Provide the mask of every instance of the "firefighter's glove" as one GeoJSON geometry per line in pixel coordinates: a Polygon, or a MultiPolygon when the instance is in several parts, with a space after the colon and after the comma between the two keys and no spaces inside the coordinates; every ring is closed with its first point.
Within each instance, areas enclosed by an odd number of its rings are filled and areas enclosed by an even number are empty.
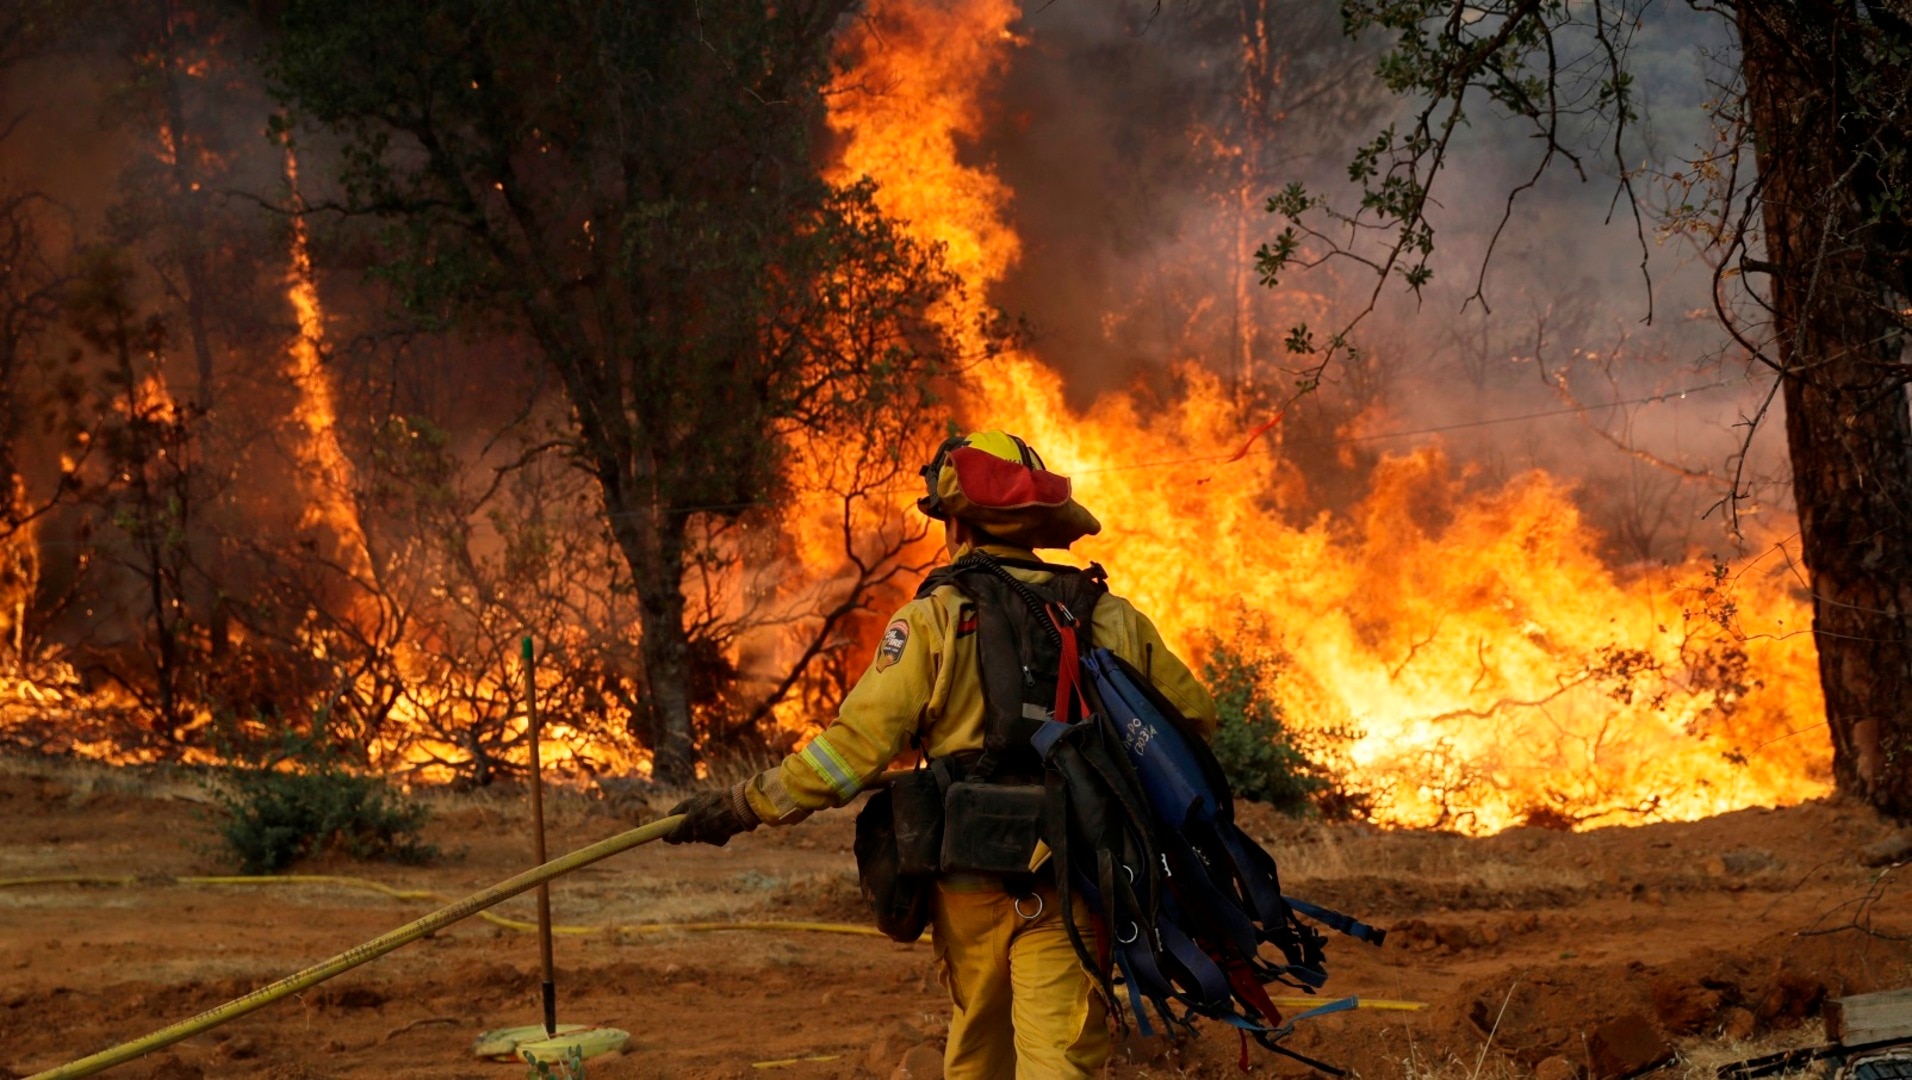
{"type": "Polygon", "coordinates": [[[679,803],[669,811],[669,815],[684,815],[684,820],[662,838],[666,843],[678,844],[697,842],[723,847],[734,834],[751,830],[761,823],[745,796],[747,781],[727,790],[700,792],[679,803]]]}

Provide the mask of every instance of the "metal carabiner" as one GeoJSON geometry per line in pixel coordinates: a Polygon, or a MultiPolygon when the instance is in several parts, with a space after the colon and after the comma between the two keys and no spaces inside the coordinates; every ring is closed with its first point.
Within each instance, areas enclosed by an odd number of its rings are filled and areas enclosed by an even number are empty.
{"type": "Polygon", "coordinates": [[[1013,898],[1012,907],[1018,916],[1027,921],[1033,921],[1041,916],[1045,909],[1045,904],[1041,894],[1032,894],[1028,896],[1021,896],[1013,898]],[[1021,906],[1024,901],[1031,898],[1035,900],[1037,907],[1035,913],[1025,913],[1021,906]]]}

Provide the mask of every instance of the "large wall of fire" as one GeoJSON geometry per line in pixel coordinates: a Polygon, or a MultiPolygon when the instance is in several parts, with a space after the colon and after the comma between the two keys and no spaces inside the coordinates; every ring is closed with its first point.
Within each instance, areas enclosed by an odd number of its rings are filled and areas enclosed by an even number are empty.
{"type": "MultiPolygon", "coordinates": [[[[826,143],[833,179],[876,179],[882,208],[943,249],[967,290],[941,317],[960,335],[998,306],[1032,318],[1027,344],[968,372],[954,406],[959,426],[1008,428],[1030,438],[1106,525],[1068,557],[1094,561],[1196,662],[1225,651],[1258,661],[1289,722],[1315,732],[1382,822],[1491,831],[1524,821],[1593,824],[1689,817],[1822,795],[1828,767],[1813,652],[1782,510],[1729,534],[1708,517],[1741,388],[1686,363],[1717,343],[1700,318],[1648,330],[1612,313],[1603,248],[1564,261],[1542,235],[1505,258],[1551,289],[1511,287],[1499,309],[1387,306],[1366,328],[1368,348],[1325,388],[1290,405],[1279,337],[1295,318],[1330,321],[1360,285],[1328,274],[1269,291],[1253,280],[1252,253],[1269,227],[1260,202],[1290,174],[1324,175],[1351,127],[1384,117],[1386,101],[1337,86],[1364,55],[1298,4],[1260,0],[1171,11],[1103,4],[1025,13],[1009,0],[881,0],[842,35],[846,91],[834,96],[826,143]]],[[[8,137],[5,184],[61,196],[33,219],[49,246],[93,249],[82,281],[125,305],[114,337],[111,304],[54,313],[9,374],[13,406],[48,417],[21,430],[4,602],[9,658],[0,726],[11,746],[129,760],[211,760],[229,740],[320,717],[372,767],[427,780],[487,781],[523,761],[518,636],[537,636],[561,769],[586,780],[642,774],[649,755],[632,735],[636,619],[588,482],[556,459],[509,470],[565,422],[553,388],[511,343],[418,334],[386,318],[361,251],[325,231],[326,146],[271,140],[247,27],[230,12],[169,4],[153,23],[133,18],[83,63],[31,64],[6,76],[6,99],[53,102],[8,137]]],[[[767,587],[807,612],[843,579],[841,521],[826,508],[793,504],[755,522],[718,615],[767,587]]],[[[734,635],[712,666],[735,680],[707,708],[743,708],[791,651],[772,620],[734,635]]],[[[780,745],[814,732],[872,644],[852,621],[830,670],[774,710],[780,745]]],[[[1478,250],[1456,193],[1456,259],[1478,250]]],[[[1658,300],[1680,305],[1677,273],[1658,300]]]]}

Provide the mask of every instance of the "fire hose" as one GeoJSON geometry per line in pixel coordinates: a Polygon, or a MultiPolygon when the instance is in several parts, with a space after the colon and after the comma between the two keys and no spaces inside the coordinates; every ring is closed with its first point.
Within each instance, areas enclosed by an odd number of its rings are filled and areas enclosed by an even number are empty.
{"type": "Polygon", "coordinates": [[[423,917],[317,964],[189,1019],[28,1078],[32,1080],[60,1080],[91,1075],[218,1026],[318,984],[564,874],[667,835],[683,818],[672,816],[583,847],[439,909],[423,917]]]}
{"type": "MultiPolygon", "coordinates": [[[[0,878],[0,889],[58,885],[92,887],[183,886],[255,887],[266,886],[328,886],[373,892],[402,901],[435,901],[445,905],[453,900],[443,893],[420,889],[403,889],[368,879],[338,875],[288,875],[247,875],[59,875],[0,878]]],[[[637,935],[721,931],[772,931],[811,932],[882,936],[874,927],[847,923],[787,920],[736,920],[728,921],[672,922],[598,925],[558,924],[550,928],[555,935],[578,936],[607,932],[637,935]]],[[[537,923],[516,919],[481,909],[475,916],[501,928],[521,932],[538,932],[537,923]]]]}
{"type": "MultiPolygon", "coordinates": [[[[493,915],[487,909],[562,875],[662,837],[683,819],[673,816],[616,835],[543,864],[455,902],[327,960],[178,1023],[27,1078],[31,1080],[63,1080],[91,1075],[229,1022],[355,968],[447,926],[477,914],[508,929],[535,930],[536,925],[493,915]]],[[[313,875],[272,878],[239,876],[163,878],[156,880],[184,884],[237,885],[323,883],[370,889],[402,900],[441,899],[440,894],[419,890],[402,890],[358,878],[313,875]]],[[[776,921],[648,924],[612,928],[628,932],[650,932],[751,929],[806,930],[869,934],[877,931],[847,924],[776,921]]],[[[137,884],[154,880],[130,876],[120,877],[71,875],[34,878],[0,879],[0,887],[33,884],[137,884]]],[[[1361,1008],[1412,1011],[1424,1006],[1418,1002],[1362,1000],[1361,1008]]],[[[596,927],[552,927],[554,933],[589,933],[596,927]]],[[[756,1063],[760,1068],[786,1065],[786,1061],[756,1063]]]]}

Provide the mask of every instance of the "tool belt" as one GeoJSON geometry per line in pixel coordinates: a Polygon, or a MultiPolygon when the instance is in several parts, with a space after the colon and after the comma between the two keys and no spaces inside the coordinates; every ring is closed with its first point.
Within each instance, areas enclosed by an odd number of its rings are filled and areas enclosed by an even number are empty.
{"type": "Polygon", "coordinates": [[[967,780],[967,768],[977,755],[962,755],[970,761],[947,757],[902,776],[874,796],[858,815],[856,848],[860,886],[876,912],[879,928],[897,941],[914,941],[927,923],[927,893],[937,874],[991,874],[1013,879],[1028,877],[1041,834],[1046,789],[1040,777],[993,776],[986,780],[967,780]]]}

